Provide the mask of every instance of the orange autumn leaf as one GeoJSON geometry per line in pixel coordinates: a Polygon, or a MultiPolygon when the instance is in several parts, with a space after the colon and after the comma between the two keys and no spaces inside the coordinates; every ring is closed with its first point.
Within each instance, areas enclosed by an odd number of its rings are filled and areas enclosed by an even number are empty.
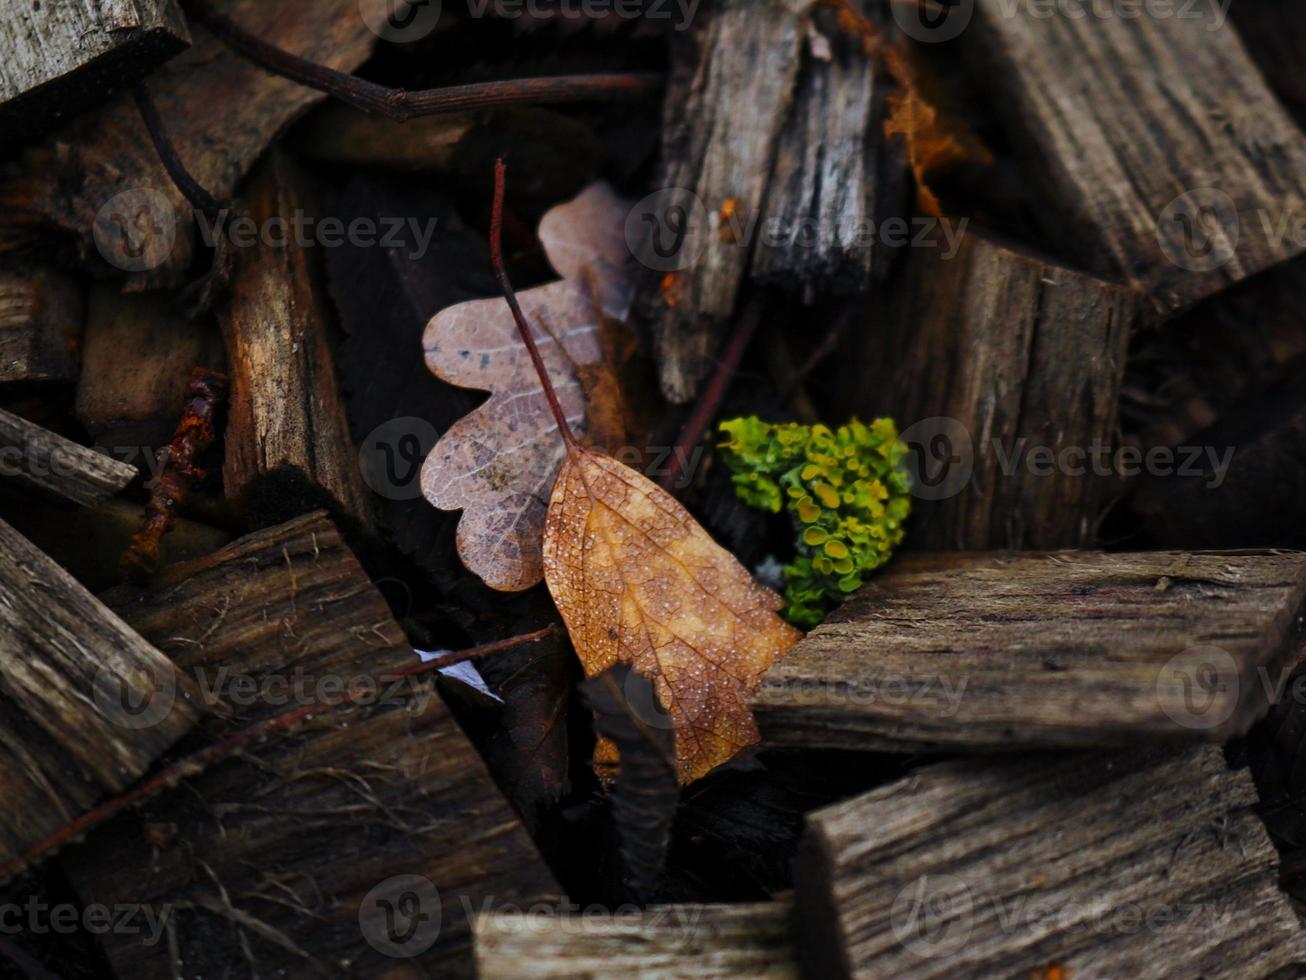
{"type": "MultiPolygon", "coordinates": [[[[677,776],[683,784],[695,780],[760,740],[748,703],[767,669],[801,638],[801,634],[780,618],[781,597],[755,582],[735,557],[715,542],[674,498],[633,469],[577,442],[533,331],[510,284],[503,260],[501,237],[505,168],[497,161],[490,249],[495,272],[566,452],[546,510],[542,548],[544,577],[587,675],[593,678],[620,661],[650,680],[675,732],[677,776]]],[[[595,760],[600,765],[616,762],[614,745],[601,742],[595,760]]]]}
{"type": "MultiPolygon", "coordinates": [[[[676,732],[676,766],[682,784],[697,779],[760,739],[748,702],[768,670],[802,635],[778,616],[782,598],[756,582],[732,554],[715,542],[675,498],[634,470],[601,453],[571,445],[551,496],[544,534],[544,575],[588,677],[595,676],[621,661],[651,680],[676,732]]],[[[601,764],[614,761],[605,745],[595,759],[601,764]]]]}

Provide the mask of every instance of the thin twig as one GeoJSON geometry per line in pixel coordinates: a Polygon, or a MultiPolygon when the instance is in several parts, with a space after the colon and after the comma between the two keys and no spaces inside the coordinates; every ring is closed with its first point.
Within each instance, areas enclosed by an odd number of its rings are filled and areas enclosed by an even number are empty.
{"type": "Polygon", "coordinates": [[[718,363],[716,371],[700,397],[693,412],[680,433],[668,467],[659,481],[660,486],[673,494],[680,479],[684,462],[698,445],[719,410],[741,361],[763,317],[764,305],[760,299],[754,299],[740,317],[718,363]]]}
{"type": "Polygon", "coordinates": [[[502,234],[503,214],[506,180],[506,165],[501,157],[496,161],[494,192],[490,238],[491,260],[494,272],[509,306],[520,334],[531,358],[563,440],[570,447],[577,445],[577,441],[571,430],[552,384],[546,367],[509,279],[502,251],[502,234]]]}
{"type": "Polygon", "coordinates": [[[226,17],[213,10],[207,0],[190,0],[184,5],[190,16],[243,56],[272,73],[333,96],[366,112],[377,113],[402,122],[414,117],[491,106],[642,98],[659,90],[663,84],[659,75],[630,73],[563,76],[490,82],[415,91],[389,88],[304,59],[252,35],[226,17]]]}
{"type": "MultiPolygon", "coordinates": [[[[371,693],[361,690],[353,694],[347,693],[338,702],[313,704],[286,712],[236,732],[213,744],[167,766],[149,778],[139,782],[125,792],[107,800],[52,832],[19,857],[0,865],[0,882],[80,837],[103,822],[148,799],[164,789],[199,774],[212,765],[276,732],[291,729],[318,715],[351,707],[360,698],[371,693]]],[[[544,629],[460,651],[453,655],[455,663],[536,641],[554,633],[557,629],[552,625],[544,629]]],[[[449,658],[441,658],[384,675],[383,682],[424,674],[448,665],[449,658]]]]}
{"type": "Polygon", "coordinates": [[[132,94],[157,154],[173,182],[194,209],[210,216],[218,214],[223,207],[190,173],[183,164],[167,132],[166,128],[158,109],[143,82],[132,87],[132,94]]]}

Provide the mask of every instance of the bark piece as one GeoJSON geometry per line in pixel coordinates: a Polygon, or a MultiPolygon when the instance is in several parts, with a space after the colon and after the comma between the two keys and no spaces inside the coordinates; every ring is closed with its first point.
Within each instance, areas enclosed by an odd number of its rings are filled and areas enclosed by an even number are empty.
{"type": "Polygon", "coordinates": [[[915,487],[911,546],[925,549],[1052,548],[1085,546],[1093,540],[1112,474],[1110,450],[1115,433],[1119,392],[1137,302],[1133,293],[967,233],[952,258],[934,249],[910,249],[905,272],[874,310],[862,352],[850,364],[857,378],[848,377],[855,412],[864,418],[893,416],[912,450],[907,459],[915,487]]]}
{"type": "Polygon", "coordinates": [[[137,471],[125,463],[71,441],[16,415],[0,410],[0,457],[3,461],[0,473],[78,504],[92,506],[120,492],[137,477],[137,471]]]}
{"type": "MultiPolygon", "coordinates": [[[[864,49],[861,38],[830,23],[824,32],[812,27],[789,111],[778,140],[753,259],[752,277],[758,281],[800,291],[809,304],[817,294],[861,292],[869,286],[873,260],[872,233],[887,216],[877,212],[877,200],[888,185],[904,188],[906,182],[890,178],[889,144],[881,136],[887,87],[885,76],[876,77],[875,65],[864,49]]],[[[899,172],[903,169],[900,155],[894,155],[899,172]]]]}
{"type": "Polygon", "coordinates": [[[957,762],[928,767],[901,781],[811,815],[797,879],[798,945],[812,976],[885,977],[1170,977],[1178,975],[1218,978],[1267,977],[1300,959],[1303,935],[1297,917],[1276,884],[1277,857],[1254,811],[1255,791],[1247,771],[1229,771],[1218,748],[1183,750],[957,762]]]}
{"type": "Polygon", "coordinates": [[[1145,9],[1093,17],[1027,0],[977,0],[973,25],[961,37],[1000,85],[997,103],[1017,141],[1024,142],[1051,198],[1049,233],[1060,242],[1070,239],[1079,257],[1099,274],[1121,276],[1139,287],[1162,313],[1182,308],[1303,251],[1301,244],[1272,230],[1277,217],[1306,211],[1306,140],[1269,90],[1221,8],[1195,3],[1182,13],[1145,9]]]}
{"type": "Polygon", "coordinates": [[[220,337],[208,322],[194,323],[171,311],[158,295],[124,295],[114,285],[98,284],[91,288],[88,305],[82,372],[78,382],[75,409],[77,417],[99,446],[110,448],[119,459],[129,452],[145,457],[169,441],[183,406],[191,373],[195,366],[221,370],[226,366],[220,337]]]}
{"type": "Polygon", "coordinates": [[[1269,709],[1269,697],[1297,648],[1306,604],[1306,556],[1271,552],[1062,553],[917,555],[900,560],[864,587],[768,672],[753,705],[765,742],[900,751],[945,747],[978,752],[1013,746],[1108,746],[1163,739],[1224,740],[1244,732],[1269,709]]]}
{"type": "MultiPolygon", "coordinates": [[[[249,511],[255,524],[268,524],[322,506],[369,524],[367,497],[340,396],[327,329],[330,311],[321,279],[318,250],[303,247],[289,230],[280,245],[264,241],[240,250],[230,295],[219,313],[229,359],[230,390],[223,486],[228,498],[249,511]]],[[[247,189],[252,218],[261,227],[278,217],[292,224],[301,212],[299,176],[287,158],[274,154],[247,189]]]]}
{"type": "Polygon", "coordinates": [[[141,77],[188,46],[191,39],[181,12],[175,0],[91,0],[81,3],[30,3],[0,22],[0,142],[15,145],[103,100],[113,91],[141,77]]]}
{"type": "Polygon", "coordinates": [[[81,284],[71,277],[47,267],[29,269],[0,269],[0,382],[71,382],[77,377],[84,318],[84,304],[81,284]]]}
{"type": "Polygon", "coordinates": [[[126,586],[105,596],[131,621],[174,654],[180,667],[204,674],[241,727],[303,706],[295,686],[329,703],[354,683],[377,682],[376,696],[314,712],[298,729],[284,730],[97,831],[66,860],[75,885],[87,901],[171,903],[175,909],[166,939],[152,946],[123,934],[105,936],[105,950],[119,976],[174,977],[176,955],[190,975],[222,975],[236,959],[240,973],[373,976],[410,966],[414,976],[471,977],[468,910],[558,902],[557,888],[523,829],[429,681],[382,681],[417,661],[400,628],[331,523],[320,512],[247,537],[211,557],[167,569],[149,592],[126,586]],[[149,828],[170,823],[179,828],[171,844],[158,845],[149,828]],[[247,677],[260,678],[268,697],[242,695],[247,677]],[[266,687],[269,677],[291,682],[285,687],[266,687]],[[319,682],[336,679],[335,695],[319,682]]]}
{"type": "MultiPolygon", "coordinates": [[[[68,234],[88,258],[97,254],[97,234],[103,260],[145,287],[181,286],[185,282],[195,249],[191,209],[163,169],[132,98],[123,94],[100,111],[80,117],[28,153],[24,175],[0,187],[0,251],[28,245],[54,229],[68,234]]],[[[182,162],[201,185],[219,200],[230,199],[238,182],[285,124],[324,95],[266,72],[230,50],[196,24],[193,47],[153,75],[147,84],[182,162]]],[[[377,40],[356,0],[326,0],[304,8],[252,0],[212,0],[213,8],[273,45],[340,70],[351,71],[367,59],[377,40]]],[[[377,12],[386,0],[363,0],[368,14],[377,12]]]]}
{"type": "Polygon", "coordinates": [[[646,221],[637,230],[651,234],[647,244],[639,249],[641,259],[654,269],[642,304],[652,322],[663,392],[675,403],[691,401],[709,369],[721,336],[721,326],[732,316],[752,245],[743,229],[762,213],[774,150],[791,102],[807,20],[801,0],[723,0],[710,15],[699,17],[693,33],[677,39],[663,122],[663,161],[656,195],[638,205],[632,218],[646,221]],[[740,103],[740,92],[748,92],[747,106],[740,103]]]}
{"type": "Polygon", "coordinates": [[[672,905],[651,907],[640,913],[611,918],[587,916],[563,921],[554,916],[501,913],[477,916],[475,925],[477,970],[482,980],[560,980],[582,976],[594,980],[622,980],[634,976],[655,980],[746,977],[770,980],[797,980],[799,974],[790,937],[791,901],[783,900],[749,905],[672,905]]]}
{"type": "Polygon", "coordinates": [[[10,527],[0,521],[0,800],[0,865],[16,871],[28,849],[64,823],[91,808],[98,799],[128,785],[197,721],[193,690],[177,675],[172,664],[63,570],[10,527]]]}

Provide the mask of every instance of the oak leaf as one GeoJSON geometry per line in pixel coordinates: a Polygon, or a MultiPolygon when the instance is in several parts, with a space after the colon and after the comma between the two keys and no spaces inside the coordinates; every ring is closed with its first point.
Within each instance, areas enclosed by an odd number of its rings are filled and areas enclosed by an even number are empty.
{"type": "MultiPolygon", "coordinates": [[[[759,741],[759,734],[747,702],[766,672],[802,635],[779,617],[781,597],[754,581],[737,559],[713,540],[675,498],[643,476],[604,454],[571,444],[551,496],[544,534],[544,576],[588,676],[596,676],[621,661],[651,680],[675,730],[677,770],[681,783],[690,783],[759,741]]],[[[599,766],[616,762],[612,743],[601,743],[594,760],[599,766]]]]}
{"type": "MultiPolygon", "coordinates": [[[[440,312],[430,321],[423,338],[427,366],[441,379],[457,386],[492,392],[490,400],[451,426],[429,454],[422,473],[422,489],[429,502],[442,509],[464,511],[457,530],[457,550],[465,565],[493,589],[516,592],[537,585],[543,576],[540,549],[548,494],[564,455],[564,446],[530,358],[521,343],[513,317],[500,298],[464,302],[440,312]]],[[[618,446],[624,437],[615,368],[633,294],[632,279],[621,260],[626,255],[623,227],[628,208],[606,183],[589,186],[574,200],[551,210],[541,222],[540,237],[549,259],[563,280],[524,291],[519,298],[569,426],[601,445],[618,446]]]]}

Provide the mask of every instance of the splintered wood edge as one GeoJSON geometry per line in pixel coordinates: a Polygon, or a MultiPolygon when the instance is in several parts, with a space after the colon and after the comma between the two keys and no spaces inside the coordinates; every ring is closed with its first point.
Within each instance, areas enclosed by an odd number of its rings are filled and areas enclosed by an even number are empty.
{"type": "MultiPolygon", "coordinates": [[[[1109,748],[1133,745],[1140,735],[1164,740],[1223,742],[1244,733],[1271,708],[1262,671],[1275,683],[1274,670],[1288,668],[1306,630],[1306,553],[1255,549],[1251,550],[1106,554],[1101,552],[939,553],[910,555],[873,580],[769,670],[751,704],[766,745],[848,748],[866,751],[913,752],[943,748],[989,753],[1018,746],[1053,748],[1109,748]],[[1126,572],[1131,561],[1156,562],[1146,572],[1160,583],[1169,573],[1182,582],[1182,573],[1166,565],[1190,557],[1245,559],[1281,568],[1286,597],[1256,621],[1256,644],[1235,659],[1226,651],[1216,666],[1237,694],[1223,722],[1187,725],[1173,718],[1154,694],[1147,715],[1080,723],[1070,716],[1065,722],[1033,724],[1027,715],[978,720],[938,718],[922,709],[919,717],[905,717],[878,710],[873,702],[865,706],[844,707],[850,682],[883,683],[874,671],[883,662],[887,677],[910,680],[910,665],[884,651],[885,637],[870,630],[860,643],[854,634],[859,613],[874,620],[874,610],[862,610],[874,597],[893,587],[896,577],[968,567],[983,569],[987,561],[1017,566],[1046,561],[1100,564],[1105,575],[1117,561],[1126,572]]],[[[963,678],[967,665],[963,623],[958,625],[957,670],[963,678]]],[[[1068,692],[1074,668],[1063,671],[1068,692]]],[[[1165,663],[1156,661],[1158,683],[1165,663]]],[[[1199,641],[1192,649],[1212,647],[1199,641]]],[[[1247,589],[1267,586],[1253,581],[1247,589]]],[[[1040,656],[1055,655],[1051,647],[1040,656]]],[[[1164,603],[1165,589],[1156,593],[1164,603]]]]}
{"type": "Polygon", "coordinates": [[[137,477],[136,469],[103,453],[84,447],[14,414],[0,410],[0,476],[14,477],[80,505],[91,506],[117,494],[137,477]]]}
{"type": "Polygon", "coordinates": [[[633,906],[610,910],[596,917],[577,907],[571,915],[487,912],[476,916],[473,929],[477,970],[482,980],[555,980],[583,976],[596,980],[637,977],[661,980],[680,978],[742,976],[772,980],[798,980],[799,974],[792,943],[793,898],[786,896],[773,902],[736,905],[665,905],[640,910],[633,906]]]}

